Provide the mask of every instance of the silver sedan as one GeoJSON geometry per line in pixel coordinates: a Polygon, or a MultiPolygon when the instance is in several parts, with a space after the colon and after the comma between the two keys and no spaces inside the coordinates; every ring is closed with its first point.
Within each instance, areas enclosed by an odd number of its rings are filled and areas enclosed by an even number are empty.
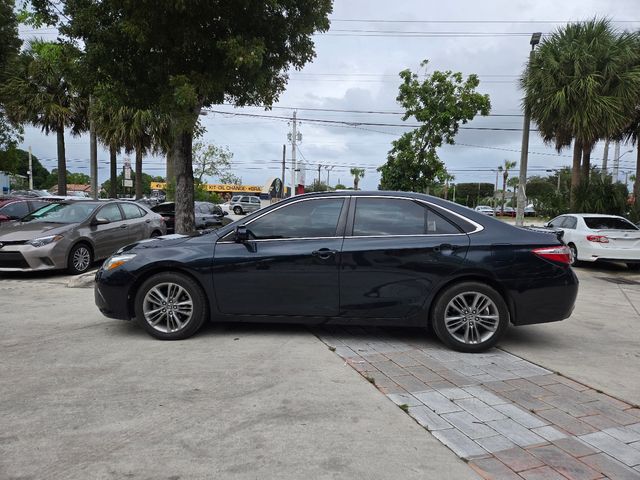
{"type": "Polygon", "coordinates": [[[166,226],[162,217],[143,206],[132,202],[116,201],[103,202],[93,201],[68,201],[48,205],[30,214],[18,221],[5,223],[0,228],[0,271],[26,271],[60,269],[66,269],[73,274],[79,274],[87,271],[95,260],[104,259],[123,246],[144,239],[166,234],[166,226]]]}

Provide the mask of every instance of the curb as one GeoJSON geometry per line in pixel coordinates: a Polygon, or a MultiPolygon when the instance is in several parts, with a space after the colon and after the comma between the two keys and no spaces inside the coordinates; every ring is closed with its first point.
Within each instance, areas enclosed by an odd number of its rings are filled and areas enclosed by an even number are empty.
{"type": "Polygon", "coordinates": [[[68,281],[67,286],[69,288],[93,288],[95,280],[95,275],[97,270],[92,270],[86,273],[73,277],[68,281]]]}

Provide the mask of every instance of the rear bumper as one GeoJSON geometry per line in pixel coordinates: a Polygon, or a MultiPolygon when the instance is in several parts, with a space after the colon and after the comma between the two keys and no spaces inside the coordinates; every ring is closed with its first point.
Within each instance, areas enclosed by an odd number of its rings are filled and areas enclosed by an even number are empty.
{"type": "Polygon", "coordinates": [[[636,249],[612,248],[607,248],[602,247],[598,248],[584,249],[578,251],[579,260],[588,262],[607,261],[621,261],[625,262],[627,261],[640,263],[640,250],[636,249]]]}
{"type": "Polygon", "coordinates": [[[561,268],[565,272],[552,278],[545,278],[541,283],[533,280],[520,284],[518,288],[509,291],[513,303],[514,317],[511,322],[515,325],[526,325],[559,321],[570,317],[574,309],[578,291],[579,281],[571,268],[561,268]]]}

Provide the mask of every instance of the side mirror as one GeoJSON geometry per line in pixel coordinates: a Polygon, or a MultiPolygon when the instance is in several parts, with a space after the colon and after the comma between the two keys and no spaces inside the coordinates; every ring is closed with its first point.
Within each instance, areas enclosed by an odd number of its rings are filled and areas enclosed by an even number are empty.
{"type": "Polygon", "coordinates": [[[238,243],[243,243],[248,241],[249,239],[249,233],[246,226],[244,225],[240,225],[235,228],[235,241],[238,243]]]}
{"type": "Polygon", "coordinates": [[[12,218],[6,215],[0,214],[0,222],[7,221],[11,220],[12,218]]]}
{"type": "Polygon", "coordinates": [[[92,223],[94,225],[103,225],[111,223],[110,220],[103,218],[96,217],[92,223]]]}
{"type": "Polygon", "coordinates": [[[223,211],[223,216],[228,216],[229,214],[229,212],[225,211],[223,211]]]}

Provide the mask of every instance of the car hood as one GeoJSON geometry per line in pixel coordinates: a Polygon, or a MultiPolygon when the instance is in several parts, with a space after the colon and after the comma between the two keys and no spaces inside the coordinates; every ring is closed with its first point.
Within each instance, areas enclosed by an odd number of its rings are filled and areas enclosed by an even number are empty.
{"type": "Polygon", "coordinates": [[[0,241],[26,241],[45,236],[62,234],[74,228],[78,224],[65,224],[45,222],[26,222],[24,223],[15,221],[4,224],[0,227],[0,241]]]}
{"type": "MultiPolygon", "coordinates": [[[[173,247],[188,241],[194,238],[200,237],[202,233],[195,233],[190,235],[176,234],[172,234],[139,241],[128,245],[120,249],[117,253],[140,252],[149,249],[153,249],[169,247],[173,247]]],[[[211,234],[216,234],[215,232],[211,232],[211,234]]]]}

